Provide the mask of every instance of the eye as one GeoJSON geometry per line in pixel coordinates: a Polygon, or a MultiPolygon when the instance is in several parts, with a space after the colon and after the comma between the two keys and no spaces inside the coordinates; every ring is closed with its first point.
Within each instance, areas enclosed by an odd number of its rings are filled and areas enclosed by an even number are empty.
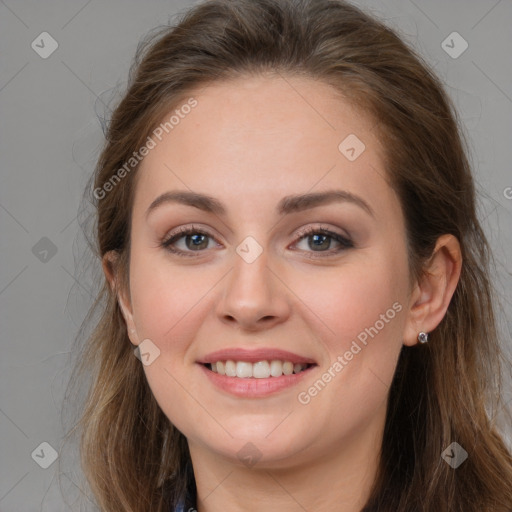
{"type": "Polygon", "coordinates": [[[170,234],[167,238],[162,241],[160,245],[167,250],[178,255],[189,256],[194,256],[193,252],[202,252],[203,250],[212,248],[212,241],[214,246],[217,246],[212,236],[206,232],[193,226],[181,228],[170,234]]]}
{"type": "MultiPolygon", "coordinates": [[[[339,253],[354,246],[353,242],[345,236],[324,227],[308,227],[299,231],[297,235],[300,238],[295,242],[294,246],[305,253],[309,253],[309,257],[320,257],[338,254],[339,253]]],[[[192,226],[185,226],[173,232],[165,239],[160,244],[163,248],[174,254],[181,256],[191,257],[196,256],[207,249],[211,249],[220,246],[209,233],[199,228],[192,226]]]]}
{"type": "Polygon", "coordinates": [[[344,250],[355,247],[354,246],[353,242],[345,236],[326,228],[320,227],[309,227],[300,231],[299,234],[300,239],[295,243],[295,247],[307,252],[322,253],[314,256],[312,255],[309,257],[338,254],[344,250]]]}

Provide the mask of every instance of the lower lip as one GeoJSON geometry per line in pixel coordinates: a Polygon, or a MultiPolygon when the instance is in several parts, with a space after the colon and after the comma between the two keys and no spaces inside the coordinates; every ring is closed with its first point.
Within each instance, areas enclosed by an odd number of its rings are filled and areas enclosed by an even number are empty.
{"type": "Polygon", "coordinates": [[[216,373],[210,370],[202,364],[199,364],[203,371],[214,385],[224,391],[236,396],[246,398],[256,398],[265,397],[274,394],[298,384],[305,378],[314,367],[312,366],[305,370],[297,374],[285,375],[278,377],[263,378],[259,379],[255,378],[246,378],[230,377],[216,373]]]}

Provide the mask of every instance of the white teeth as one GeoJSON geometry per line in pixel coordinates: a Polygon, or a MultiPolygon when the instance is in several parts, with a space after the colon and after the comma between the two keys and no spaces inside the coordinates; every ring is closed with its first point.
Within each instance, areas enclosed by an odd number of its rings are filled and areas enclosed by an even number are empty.
{"type": "Polygon", "coordinates": [[[230,360],[227,360],[225,364],[225,374],[230,377],[235,377],[236,375],[236,364],[234,361],[230,360]]]}
{"type": "Polygon", "coordinates": [[[239,361],[228,360],[211,363],[210,368],[213,372],[230,377],[245,378],[260,378],[278,377],[285,375],[297,374],[309,367],[310,365],[298,363],[295,364],[289,361],[273,360],[269,361],[265,360],[254,363],[239,361]]]}
{"type": "Polygon", "coordinates": [[[252,366],[252,376],[255,378],[266,378],[270,377],[271,373],[270,368],[268,361],[259,361],[261,362],[254,363],[252,366]]]}
{"type": "Polygon", "coordinates": [[[294,367],[293,363],[287,361],[283,363],[283,374],[286,375],[290,375],[293,373],[293,369],[294,367]]]}
{"type": "Polygon", "coordinates": [[[242,378],[247,378],[252,377],[252,364],[247,362],[238,361],[236,364],[236,373],[237,377],[242,378]]]}
{"type": "Polygon", "coordinates": [[[283,373],[283,366],[282,362],[277,360],[272,360],[270,366],[270,373],[272,377],[278,377],[282,375],[283,373]]]}

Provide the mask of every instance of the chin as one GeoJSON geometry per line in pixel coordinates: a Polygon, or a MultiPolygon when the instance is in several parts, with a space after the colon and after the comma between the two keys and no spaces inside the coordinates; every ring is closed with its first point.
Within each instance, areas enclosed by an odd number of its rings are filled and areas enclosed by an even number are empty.
{"type": "Polygon", "coordinates": [[[282,418],[273,423],[269,421],[255,424],[255,420],[238,423],[238,429],[228,424],[227,429],[232,436],[224,435],[222,439],[215,435],[210,438],[203,439],[203,443],[209,446],[211,450],[231,461],[235,460],[249,467],[254,463],[259,468],[271,468],[284,467],[297,462],[307,448],[313,443],[314,439],[308,440],[305,432],[296,432],[289,428],[276,428],[282,418]]]}

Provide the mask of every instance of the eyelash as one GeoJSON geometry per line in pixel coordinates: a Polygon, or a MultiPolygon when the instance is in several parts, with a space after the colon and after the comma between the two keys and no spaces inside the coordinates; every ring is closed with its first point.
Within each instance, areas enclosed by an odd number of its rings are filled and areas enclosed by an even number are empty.
{"type": "MultiPolygon", "coordinates": [[[[354,247],[353,241],[327,228],[321,227],[308,227],[300,230],[297,234],[298,238],[297,243],[310,236],[317,234],[327,236],[339,243],[341,247],[335,250],[321,251],[304,251],[310,254],[309,258],[314,258],[330,256],[337,254],[344,250],[349,249],[354,247]]],[[[183,251],[174,247],[173,244],[185,236],[195,234],[203,235],[213,239],[210,234],[202,229],[191,226],[179,228],[177,232],[171,234],[159,244],[161,247],[176,255],[186,257],[194,257],[199,253],[205,251],[183,251]]]]}

